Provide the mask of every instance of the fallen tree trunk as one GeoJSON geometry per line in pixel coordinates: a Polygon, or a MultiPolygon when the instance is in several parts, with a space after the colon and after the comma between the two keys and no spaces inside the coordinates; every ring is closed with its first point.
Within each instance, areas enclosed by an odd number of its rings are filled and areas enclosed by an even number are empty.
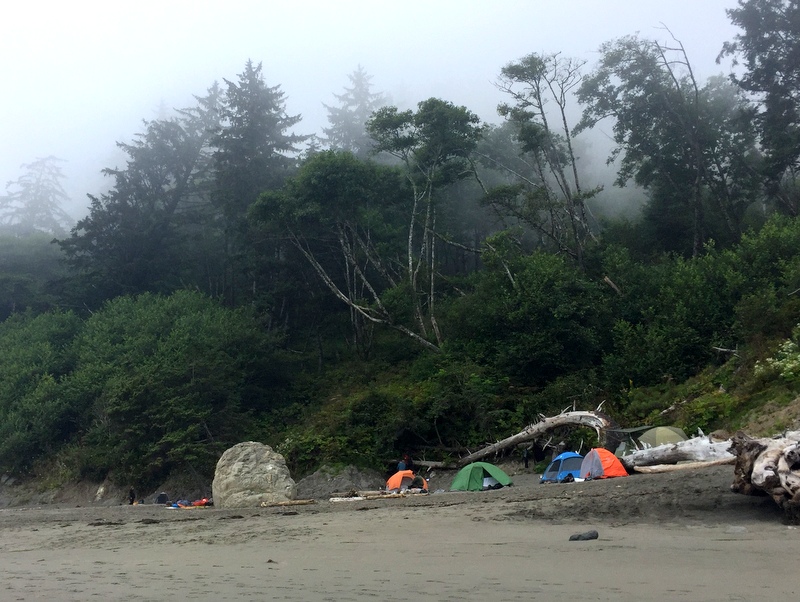
{"type": "Polygon", "coordinates": [[[708,437],[696,437],[688,440],[672,444],[668,444],[636,451],[619,459],[628,472],[632,472],[642,466],[663,465],[686,461],[702,463],[709,463],[724,460],[734,462],[735,456],[729,451],[730,441],[713,443],[708,437]]]}
{"type": "Polygon", "coordinates": [[[792,431],[773,438],[752,438],[742,432],[737,432],[731,440],[730,450],[736,457],[733,482],[731,488],[732,492],[748,495],[768,495],[784,510],[788,518],[794,522],[800,520],[800,431],[792,431]]]}
{"type": "Polygon", "coordinates": [[[645,466],[641,465],[634,467],[634,471],[642,473],[651,474],[671,472],[701,468],[720,465],[735,464],[735,456],[729,458],[725,458],[709,461],[686,462],[678,464],[669,464],[649,465],[645,466]]]}
{"type": "Polygon", "coordinates": [[[504,450],[535,439],[540,437],[553,429],[566,426],[580,427],[585,426],[593,428],[597,431],[600,441],[604,441],[606,430],[616,426],[612,419],[598,411],[572,411],[549,417],[543,417],[541,421],[530,425],[519,433],[483,448],[458,460],[455,467],[462,467],[468,464],[492,455],[504,450]]]}
{"type": "Polygon", "coordinates": [[[262,502],[259,507],[279,507],[294,506],[315,504],[317,502],[313,499],[300,499],[296,500],[289,500],[277,502],[262,502]]]}

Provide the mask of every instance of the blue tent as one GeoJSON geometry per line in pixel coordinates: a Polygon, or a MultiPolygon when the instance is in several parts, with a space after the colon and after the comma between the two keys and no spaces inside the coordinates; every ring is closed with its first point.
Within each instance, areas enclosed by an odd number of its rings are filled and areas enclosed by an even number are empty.
{"type": "Polygon", "coordinates": [[[560,483],[565,481],[570,481],[580,477],[580,471],[583,458],[580,454],[573,452],[563,452],[554,458],[540,478],[540,483],[560,483]]]}

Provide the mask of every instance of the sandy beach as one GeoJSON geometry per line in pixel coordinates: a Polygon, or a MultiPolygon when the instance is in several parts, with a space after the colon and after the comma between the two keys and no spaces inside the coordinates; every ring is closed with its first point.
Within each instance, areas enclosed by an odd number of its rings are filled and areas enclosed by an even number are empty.
{"type": "MultiPolygon", "coordinates": [[[[0,566],[4,574],[0,600],[364,600],[378,598],[396,600],[672,600],[717,601],[797,598],[800,588],[795,552],[800,544],[800,528],[784,523],[772,500],[730,494],[731,465],[675,473],[556,485],[538,485],[536,474],[514,474],[515,486],[493,492],[441,493],[406,498],[249,509],[171,509],[152,505],[19,507],[0,510],[0,566]],[[569,541],[570,535],[594,529],[600,534],[597,540],[569,541]]],[[[431,479],[431,490],[444,489],[449,475],[431,479]]]]}

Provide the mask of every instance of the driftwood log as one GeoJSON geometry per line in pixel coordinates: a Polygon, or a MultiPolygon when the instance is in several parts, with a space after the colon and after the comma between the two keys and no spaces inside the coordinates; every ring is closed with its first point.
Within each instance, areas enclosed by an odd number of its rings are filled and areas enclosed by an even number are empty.
{"type": "Polygon", "coordinates": [[[296,500],[289,500],[277,502],[262,502],[259,507],[275,507],[294,506],[315,504],[317,502],[313,499],[300,499],[296,500]]]}
{"type": "Polygon", "coordinates": [[[711,466],[726,465],[735,463],[735,456],[711,461],[702,461],[684,462],[677,464],[639,465],[633,467],[635,472],[650,474],[672,472],[701,468],[705,468],[711,466]]]}
{"type": "Polygon", "coordinates": [[[521,432],[483,448],[458,460],[455,467],[462,467],[468,464],[496,454],[501,451],[538,438],[544,435],[549,431],[561,427],[568,426],[577,427],[584,426],[594,428],[598,434],[599,441],[604,441],[605,431],[616,426],[613,420],[599,411],[569,411],[550,417],[543,417],[539,422],[529,425],[521,432]]]}
{"type": "Polygon", "coordinates": [[[769,495],[786,513],[787,517],[795,521],[800,520],[800,431],[793,431],[771,438],[753,438],[740,431],[731,438],[730,450],[736,457],[734,472],[734,481],[730,488],[733,492],[748,495],[769,495]]]}
{"type": "Polygon", "coordinates": [[[659,465],[677,464],[679,462],[690,462],[698,466],[706,466],[712,463],[735,462],[735,457],[729,450],[731,441],[714,442],[708,437],[702,436],[671,444],[667,444],[636,451],[619,459],[628,472],[632,472],[641,467],[659,465]]]}

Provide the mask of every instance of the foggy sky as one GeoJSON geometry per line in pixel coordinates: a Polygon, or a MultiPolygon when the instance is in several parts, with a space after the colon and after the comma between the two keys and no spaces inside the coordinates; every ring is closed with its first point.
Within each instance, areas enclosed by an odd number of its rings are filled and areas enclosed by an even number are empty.
{"type": "Polygon", "coordinates": [[[372,77],[373,91],[386,93],[396,105],[406,108],[433,96],[468,107],[486,121],[497,123],[496,106],[505,98],[493,85],[503,65],[532,53],[558,52],[588,61],[587,69],[596,62],[601,43],[632,33],[664,42],[670,39],[661,22],[684,44],[699,80],[728,70],[728,63],[714,64],[722,44],[737,33],[724,11],[737,5],[736,0],[410,0],[399,2],[372,0],[226,0],[146,0],[113,2],[89,0],[56,3],[49,0],[16,0],[13,6],[5,5],[0,30],[0,73],[4,87],[0,99],[0,195],[5,193],[6,182],[22,175],[21,165],[51,154],[64,159],[65,187],[74,204],[66,209],[77,218],[86,213],[86,193],[99,194],[107,181],[98,174],[103,167],[121,166],[114,144],[142,130],[141,120],[156,118],[160,103],[175,109],[190,106],[214,81],[235,80],[248,59],[262,63],[266,85],[280,85],[286,96],[288,114],[304,116],[296,131],[303,134],[319,133],[328,122],[323,103],[336,106],[335,98],[349,82],[347,78],[360,64],[372,77]]]}

